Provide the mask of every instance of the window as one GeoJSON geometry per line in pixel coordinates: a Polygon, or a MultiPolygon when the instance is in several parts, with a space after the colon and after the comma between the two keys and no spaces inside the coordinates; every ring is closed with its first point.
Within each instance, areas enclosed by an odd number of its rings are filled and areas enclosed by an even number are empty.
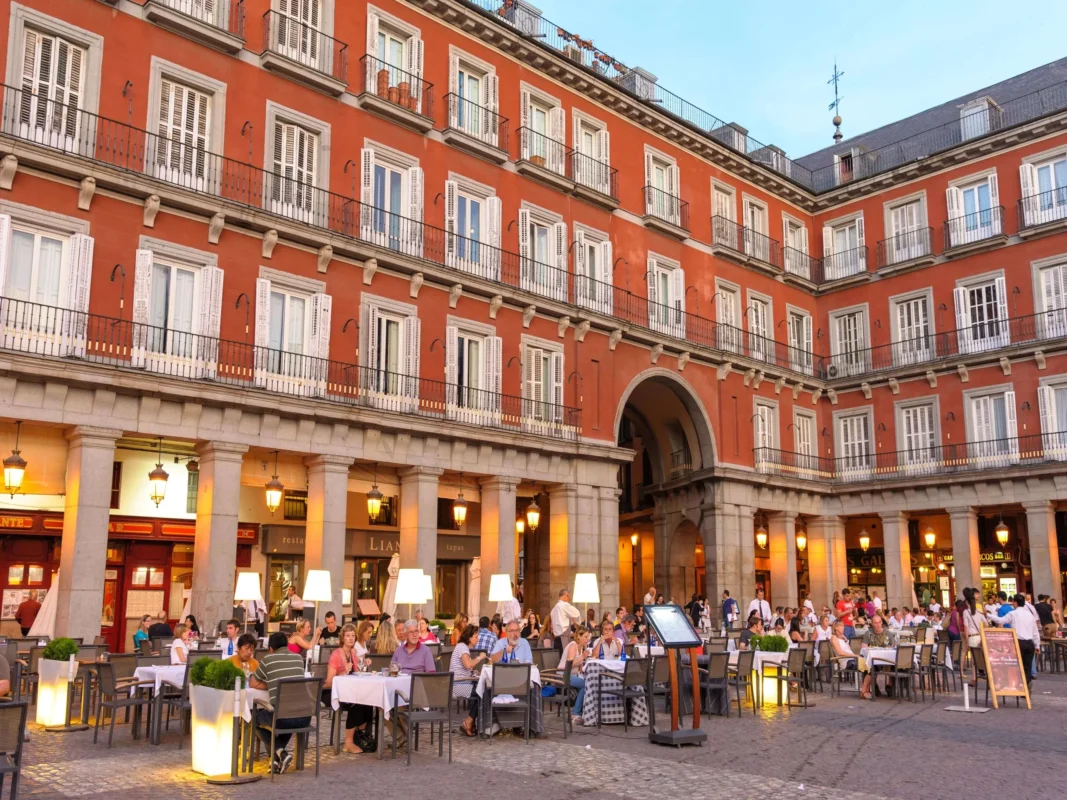
{"type": "Polygon", "coordinates": [[[256,385],[291,394],[323,395],[325,390],[326,369],[329,357],[329,341],[332,311],[332,297],[320,291],[322,284],[317,281],[308,281],[271,270],[257,281],[255,345],[256,349],[256,385]]]}
{"type": "Polygon", "coordinates": [[[948,246],[955,247],[989,238],[1001,234],[1001,216],[999,202],[997,175],[993,173],[978,180],[970,180],[955,186],[950,186],[946,191],[949,242],[948,246]]]}
{"type": "Polygon", "coordinates": [[[498,146],[498,79],[494,72],[469,57],[453,52],[450,56],[450,81],[449,126],[492,146],[498,146]]]}
{"type": "Polygon", "coordinates": [[[893,362],[895,366],[918,364],[929,360],[933,357],[930,318],[930,304],[929,293],[925,293],[892,300],[894,331],[893,362]]]}
{"type": "Polygon", "coordinates": [[[654,330],[679,338],[685,338],[685,310],[684,306],[685,284],[684,273],[680,266],[659,257],[650,255],[648,259],[647,282],[648,290],[649,326],[654,330]]]}
{"type": "Polygon", "coordinates": [[[276,52],[292,60],[318,70],[327,69],[332,55],[322,35],[322,26],[323,18],[320,0],[277,0],[275,27],[277,32],[274,48],[276,52]]]}
{"type": "Polygon", "coordinates": [[[567,226],[557,216],[539,209],[523,207],[519,211],[518,220],[519,234],[520,288],[564,302],[568,296],[568,258],[567,226]]]}
{"type": "Polygon", "coordinates": [[[954,290],[956,311],[958,346],[961,353],[980,352],[1007,346],[1010,341],[1005,278],[997,277],[993,279],[982,278],[963,286],[957,286],[954,290]]]}
{"type": "Polygon", "coordinates": [[[1025,225],[1030,226],[1043,224],[1067,218],[1067,154],[1060,154],[1031,163],[1025,163],[1020,166],[1020,177],[1025,225]]]}
{"type": "Polygon", "coordinates": [[[867,316],[865,310],[845,310],[831,313],[832,359],[828,372],[829,378],[835,378],[859,375],[869,370],[869,353],[867,349],[867,316]]]}
{"type": "Polygon", "coordinates": [[[423,172],[414,158],[380,145],[361,148],[361,239],[417,257],[422,256],[423,179],[423,172]]]}
{"type": "Polygon", "coordinates": [[[736,353],[744,353],[744,348],[743,334],[740,323],[741,316],[740,309],[740,291],[736,286],[724,284],[717,282],[716,309],[718,323],[717,328],[718,345],[720,349],[736,353]]]}
{"type": "Polygon", "coordinates": [[[365,91],[389,98],[389,89],[396,89],[396,100],[390,100],[402,105],[400,94],[401,84],[407,92],[406,102],[417,112],[421,107],[423,85],[421,77],[423,73],[424,47],[417,28],[379,9],[371,7],[368,12],[367,52],[365,69],[367,85],[365,91]]]}
{"type": "Polygon", "coordinates": [[[937,460],[935,449],[937,445],[936,435],[935,408],[934,403],[925,401],[898,407],[898,446],[901,451],[898,464],[906,472],[934,472],[937,460]]]}
{"type": "Polygon", "coordinates": [[[122,461],[113,461],[109,509],[115,510],[120,509],[122,474],[122,461]]]}
{"type": "Polygon", "coordinates": [[[445,186],[446,264],[493,281],[500,281],[500,238],[502,207],[500,199],[491,195],[492,189],[461,180],[447,180],[445,186]]]}
{"type": "Polygon", "coordinates": [[[797,220],[784,216],[783,221],[784,265],[786,272],[810,279],[810,267],[808,255],[808,235],[807,228],[797,220]]]}
{"type": "Polygon", "coordinates": [[[363,342],[361,353],[363,389],[372,405],[385,408],[411,409],[417,406],[421,335],[421,322],[417,315],[417,308],[413,305],[376,297],[365,296],[361,308],[361,335],[363,342]]]}
{"type": "Polygon", "coordinates": [[[762,204],[749,199],[745,201],[745,215],[744,232],[745,242],[744,253],[756,259],[770,263],[772,256],[770,249],[770,241],[767,234],[768,230],[767,207],[762,204]]]}
{"type": "Polygon", "coordinates": [[[267,176],[272,213],[311,223],[316,182],[315,166],[318,146],[318,137],[312,132],[295,124],[276,122],[274,128],[272,174],[267,176]]]}
{"type": "Polygon", "coordinates": [[[1067,383],[1061,384],[1038,386],[1038,395],[1041,424],[1043,449],[1046,457],[1060,461],[1067,460],[1067,383]]]}
{"type": "Polygon", "coordinates": [[[521,119],[521,158],[560,175],[566,174],[565,155],[566,150],[565,141],[566,114],[558,101],[546,95],[535,93],[528,86],[520,89],[521,119]]]}
{"type": "Polygon", "coordinates": [[[866,254],[863,217],[861,216],[842,223],[823,227],[824,265],[825,279],[829,281],[848,277],[866,271],[866,254]]]}
{"type": "Polygon", "coordinates": [[[736,198],[733,190],[718,183],[713,183],[713,243],[722,245],[730,249],[738,250],[736,219],[736,198]]]}
{"type": "Polygon", "coordinates": [[[769,335],[773,325],[770,301],[761,297],[756,297],[750,294],[749,298],[748,315],[750,354],[753,358],[764,360],[775,357],[774,347],[769,335]]]}
{"type": "Polygon", "coordinates": [[[136,252],[133,313],[134,333],[133,365],[164,373],[208,378],[214,377],[221,313],[223,271],[212,263],[217,259],[211,254],[158,241],[142,239],[142,245],[151,245],[152,249],[144,247],[136,252]]]}
{"type": "Polygon", "coordinates": [[[931,243],[929,239],[924,201],[918,198],[888,208],[887,235],[884,252],[884,265],[900,264],[927,255],[931,252],[931,243]]]}
{"type": "Polygon", "coordinates": [[[501,407],[502,341],[491,329],[467,321],[450,319],[446,332],[446,391],[448,396],[447,411],[449,418],[477,424],[499,419],[501,407]]]}
{"type": "Polygon", "coordinates": [[[645,156],[646,204],[646,214],[676,225],[682,225],[679,200],[680,188],[680,171],[676,164],[670,159],[657,153],[651,152],[646,148],[645,156]]]}
{"type": "Polygon", "coordinates": [[[794,371],[812,374],[813,370],[813,329],[812,318],[810,314],[796,310],[789,310],[787,323],[788,327],[790,354],[790,366],[794,371]]]}
{"type": "Polygon", "coordinates": [[[608,315],[612,315],[613,299],[612,267],[613,267],[612,244],[607,235],[584,228],[575,228],[575,275],[576,301],[579,306],[608,315]]]}
{"type": "Polygon", "coordinates": [[[872,467],[870,435],[871,422],[869,412],[855,413],[848,412],[837,417],[838,453],[836,473],[841,480],[863,480],[870,476],[872,467]]]}
{"type": "Polygon", "coordinates": [[[41,231],[18,224],[12,225],[9,217],[6,224],[11,233],[10,252],[3,289],[3,296],[8,299],[58,308],[61,304],[62,280],[65,264],[69,257],[69,240],[46,231],[41,231]]]}
{"type": "Polygon", "coordinates": [[[1013,390],[996,390],[968,396],[970,428],[969,432],[968,455],[973,465],[992,466],[1017,461],[1019,456],[1015,394],[1013,390]]]}
{"type": "Polygon", "coordinates": [[[23,44],[22,81],[18,112],[19,136],[56,148],[71,151],[79,144],[79,139],[88,54],[85,48],[67,38],[27,27],[24,31],[23,44]]]}
{"type": "Polygon", "coordinates": [[[386,496],[382,498],[381,505],[377,518],[368,519],[368,524],[376,526],[395,527],[397,524],[397,510],[399,506],[399,498],[396,496],[386,496]]]}
{"type": "Polygon", "coordinates": [[[192,514],[196,513],[199,477],[199,472],[189,470],[187,474],[186,501],[186,513],[192,514]]]}
{"type": "Polygon", "coordinates": [[[979,98],[960,107],[961,139],[964,141],[986,135],[991,130],[991,118],[992,112],[991,103],[988,98],[979,98]]]}
{"type": "Polygon", "coordinates": [[[1039,318],[1039,333],[1048,338],[1067,336],[1067,264],[1055,264],[1050,266],[1042,267],[1038,270],[1039,286],[1039,301],[1042,313],[1039,318]]]}
{"type": "Polygon", "coordinates": [[[805,457],[802,461],[810,461],[813,466],[817,455],[815,444],[815,417],[805,412],[794,412],[794,447],[797,455],[805,457]]]}
{"type": "Polygon", "coordinates": [[[523,425],[524,429],[541,430],[547,425],[556,425],[563,422],[563,352],[553,349],[546,343],[525,343],[523,358],[524,384],[523,399],[523,425]]]}
{"type": "Polygon", "coordinates": [[[308,491],[287,490],[283,492],[283,520],[307,521],[308,491]]]}
{"type": "Polygon", "coordinates": [[[574,152],[572,156],[573,170],[572,178],[579,184],[605,195],[612,195],[610,168],[610,138],[608,132],[604,126],[576,112],[573,126],[574,134],[574,152]]]}
{"type": "Polygon", "coordinates": [[[778,408],[771,404],[756,402],[754,418],[755,427],[754,432],[754,441],[756,449],[778,449],[778,408]]]}
{"type": "Polygon", "coordinates": [[[211,167],[207,162],[210,146],[209,140],[211,99],[208,94],[164,77],[159,84],[158,122],[156,128],[157,138],[149,142],[154,145],[154,176],[166,181],[197,190],[204,191],[206,173],[211,167]]]}

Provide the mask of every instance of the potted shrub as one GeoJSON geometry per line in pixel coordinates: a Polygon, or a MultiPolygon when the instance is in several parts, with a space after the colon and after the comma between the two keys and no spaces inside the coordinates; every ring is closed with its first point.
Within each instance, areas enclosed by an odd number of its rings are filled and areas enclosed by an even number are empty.
{"type": "Polygon", "coordinates": [[[67,723],[67,716],[70,700],[70,686],[77,672],[75,657],[78,651],[78,644],[71,638],[57,638],[47,644],[38,665],[38,673],[39,677],[36,716],[36,723],[49,727],[63,726],[67,723]]]}
{"type": "Polygon", "coordinates": [[[758,649],[764,652],[787,652],[789,648],[789,643],[786,637],[774,634],[769,634],[758,638],[758,649]]]}
{"type": "Polygon", "coordinates": [[[246,686],[245,672],[228,660],[197,658],[189,668],[189,690],[191,705],[192,763],[193,770],[209,776],[226,774],[230,772],[234,730],[234,716],[238,697],[234,689],[236,680],[242,689],[246,686]]]}

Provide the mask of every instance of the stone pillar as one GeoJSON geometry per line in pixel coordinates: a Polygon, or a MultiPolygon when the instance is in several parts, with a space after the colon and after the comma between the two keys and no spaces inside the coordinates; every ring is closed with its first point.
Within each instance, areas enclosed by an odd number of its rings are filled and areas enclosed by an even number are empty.
{"type": "Polygon", "coordinates": [[[834,591],[839,591],[847,586],[847,563],[844,518],[836,516],[824,516],[814,518],[808,522],[808,538],[809,570],[811,578],[811,598],[818,614],[824,606],[832,607],[832,599],[834,591]]]}
{"type": "Polygon", "coordinates": [[[910,542],[908,527],[909,516],[901,511],[881,514],[884,543],[886,586],[885,608],[913,606],[914,585],[911,561],[910,542]]]}
{"type": "Polygon", "coordinates": [[[243,457],[248,448],[244,445],[224,442],[208,442],[197,446],[200,462],[197,495],[197,510],[195,534],[193,576],[189,611],[199,620],[204,631],[214,630],[217,622],[233,617],[239,501],[243,457]]]}
{"type": "Polygon", "coordinates": [[[123,434],[121,430],[81,426],[69,430],[66,434],[69,443],[66,464],[64,513],[55,630],[56,637],[81,637],[89,643],[100,634],[110,507],[112,467],[116,440],[123,434]]]}
{"type": "Polygon", "coordinates": [[[737,602],[742,617],[748,603],[754,596],[755,578],[754,571],[753,507],[724,504],[710,508],[704,508],[700,526],[700,532],[704,544],[706,576],[705,581],[705,592],[712,604],[713,625],[718,626],[721,622],[722,591],[728,591],[737,602]]]}
{"type": "Polygon", "coordinates": [[[974,507],[947,508],[950,518],[956,593],[957,597],[962,597],[963,589],[969,587],[981,589],[980,574],[980,549],[978,536],[977,513],[974,507]]]}
{"type": "Polygon", "coordinates": [[[349,468],[355,459],[330,455],[317,455],[305,459],[308,481],[307,512],[305,542],[305,576],[310,569],[330,571],[332,599],[328,602],[319,602],[315,613],[318,624],[322,624],[326,611],[334,611],[340,623],[342,612],[342,593],[344,578],[348,482],[349,468]]]}
{"type": "MultiPolygon", "coordinates": [[[[416,568],[431,576],[431,582],[436,588],[438,479],[444,471],[440,469],[423,467],[407,467],[398,470],[401,484],[400,515],[400,565],[403,569],[416,568]]],[[[435,612],[434,598],[422,606],[424,615],[431,619],[435,612]]],[[[407,605],[398,605],[398,614],[407,614],[407,605]]]]}
{"type": "Polygon", "coordinates": [[[481,543],[480,548],[482,569],[480,607],[482,614],[490,616],[495,612],[496,604],[489,601],[489,592],[492,574],[508,574],[514,585],[517,575],[517,560],[515,527],[516,511],[516,492],[518,481],[512,478],[492,477],[481,480],[481,543]]]}
{"type": "Polygon", "coordinates": [[[768,534],[771,565],[771,577],[770,598],[772,607],[779,605],[793,607],[798,605],[797,571],[796,566],[795,528],[796,514],[789,512],[782,512],[768,515],[768,534]]]}
{"type": "MultiPolygon", "coordinates": [[[[573,590],[573,577],[577,563],[577,487],[570,485],[558,485],[549,490],[548,544],[549,548],[549,590],[550,606],[555,604],[551,601],[557,598],[559,590],[565,588],[573,590]]],[[[545,519],[542,512],[542,525],[545,519]]]]}
{"type": "Polygon", "coordinates": [[[620,584],[619,515],[619,498],[622,492],[617,486],[599,487],[594,488],[598,510],[596,525],[593,532],[599,539],[599,562],[598,577],[601,600],[601,617],[606,610],[614,612],[619,606],[623,591],[620,584]]]}
{"type": "Polygon", "coordinates": [[[1022,503],[1026,512],[1032,574],[1034,600],[1040,594],[1046,594],[1059,602],[1062,598],[1062,581],[1055,521],[1055,509],[1052,503],[1045,501],[1022,503]]]}
{"type": "Polygon", "coordinates": [[[638,597],[636,602],[641,603],[650,586],[655,586],[659,592],[667,593],[669,581],[669,539],[671,522],[663,507],[662,502],[656,502],[651,516],[653,549],[653,572],[639,587],[638,597]]]}
{"type": "Polygon", "coordinates": [[[738,601],[739,607],[743,617],[748,602],[755,598],[755,543],[754,524],[755,508],[751,506],[735,505],[734,524],[736,528],[736,540],[738,544],[739,576],[737,592],[744,598],[744,602],[738,601]]]}
{"type": "Polygon", "coordinates": [[[618,490],[614,487],[596,487],[584,484],[556,486],[550,490],[549,546],[550,598],[556,598],[561,588],[573,589],[575,573],[588,572],[596,574],[600,603],[591,605],[601,613],[610,608],[613,613],[619,601],[618,574],[618,490]]]}

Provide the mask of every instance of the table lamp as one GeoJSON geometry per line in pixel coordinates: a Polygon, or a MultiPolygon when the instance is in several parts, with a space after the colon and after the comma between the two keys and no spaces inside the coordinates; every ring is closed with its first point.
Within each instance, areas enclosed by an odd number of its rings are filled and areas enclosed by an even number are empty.
{"type": "Polygon", "coordinates": [[[585,604],[586,620],[588,619],[588,607],[589,603],[600,604],[600,599],[596,574],[594,573],[577,573],[575,577],[575,583],[572,601],[576,603],[581,603],[585,604]]]}
{"type": "Polygon", "coordinates": [[[412,605],[425,603],[424,590],[423,573],[421,569],[399,569],[397,576],[395,595],[395,604],[409,604],[409,618],[412,618],[412,605]]]}
{"type": "MultiPolygon", "coordinates": [[[[237,576],[236,586],[234,596],[234,605],[252,600],[264,603],[261,591],[260,576],[257,572],[240,572],[237,576]]],[[[245,633],[247,629],[248,616],[246,611],[245,618],[245,633]]]]}
{"type": "MultiPolygon", "coordinates": [[[[429,603],[433,600],[434,594],[434,590],[433,581],[431,575],[427,573],[423,573],[422,578],[423,599],[421,600],[421,604],[429,603]]],[[[430,620],[427,620],[428,627],[430,620]]]]}
{"type": "Polygon", "coordinates": [[[490,579],[489,593],[488,598],[489,602],[506,602],[512,599],[511,586],[511,577],[507,574],[493,574],[490,579]]]}
{"type": "Polygon", "coordinates": [[[317,612],[319,602],[332,602],[331,576],[328,570],[312,569],[307,571],[306,580],[302,599],[316,603],[313,621],[313,631],[317,626],[317,612]]]}

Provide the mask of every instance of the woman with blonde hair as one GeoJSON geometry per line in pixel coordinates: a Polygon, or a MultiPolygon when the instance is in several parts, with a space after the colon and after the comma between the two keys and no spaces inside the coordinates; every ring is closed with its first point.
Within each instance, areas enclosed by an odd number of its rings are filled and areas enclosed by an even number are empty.
{"type": "Polygon", "coordinates": [[[453,647],[457,645],[464,630],[468,624],[468,616],[462,613],[458,613],[453,620],[450,642],[453,647]]]}
{"type": "Polygon", "coordinates": [[[390,621],[378,626],[375,648],[375,654],[387,654],[392,656],[399,647],[400,643],[393,623],[390,621]]]}
{"type": "MultiPolygon", "coordinates": [[[[359,671],[360,659],[357,648],[357,630],[355,625],[348,623],[340,628],[340,645],[330,656],[323,692],[323,702],[330,702],[330,696],[334,679],[339,676],[346,676],[359,671]]],[[[346,730],[343,748],[345,752],[357,754],[365,752],[371,748],[364,729],[372,717],[372,710],[364,705],[343,703],[339,709],[346,712],[346,730]]]]}

